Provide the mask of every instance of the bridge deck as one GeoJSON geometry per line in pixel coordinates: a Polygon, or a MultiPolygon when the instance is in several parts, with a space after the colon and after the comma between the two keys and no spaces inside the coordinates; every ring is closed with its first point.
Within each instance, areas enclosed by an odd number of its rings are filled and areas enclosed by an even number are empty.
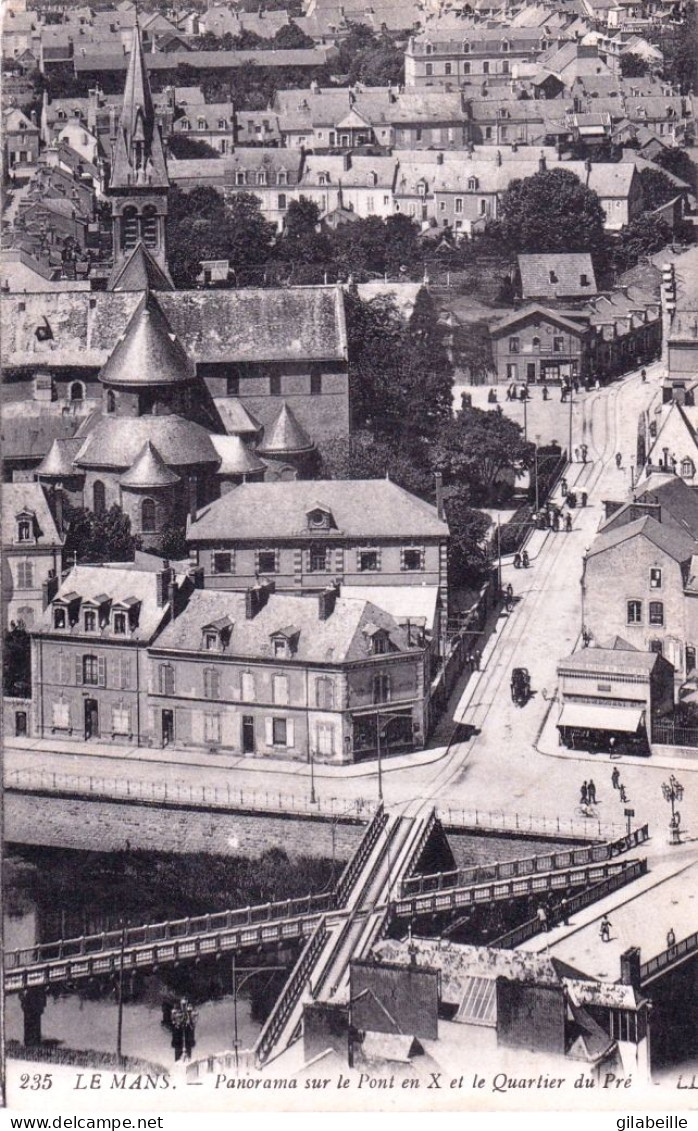
{"type": "Polygon", "coordinates": [[[520,949],[539,951],[548,949],[550,954],[567,962],[594,977],[615,982],[620,975],[620,956],[628,948],[642,943],[641,959],[643,964],[666,949],[666,933],[672,928],[678,942],[694,932],[698,907],[698,863],[687,863],[685,858],[671,857],[653,865],[651,872],[571,918],[569,927],[561,926],[545,935],[539,935],[522,944],[520,949]],[[608,915],[611,925],[611,938],[607,944],[600,939],[599,925],[604,914],[608,915]]]}

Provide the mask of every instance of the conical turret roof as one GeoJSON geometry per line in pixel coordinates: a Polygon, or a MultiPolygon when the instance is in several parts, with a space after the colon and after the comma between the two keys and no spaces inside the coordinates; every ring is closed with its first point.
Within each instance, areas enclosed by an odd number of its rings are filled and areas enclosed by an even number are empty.
{"type": "Polygon", "coordinates": [[[270,427],[265,432],[264,440],[259,449],[262,453],[277,454],[291,454],[310,451],[314,449],[314,445],[298,422],[292,411],[284,400],[277,417],[270,427]]]}
{"type": "Polygon", "coordinates": [[[107,291],[120,291],[174,290],[174,286],[167,270],[158,263],[143,242],[139,240],[133,249],[125,259],[117,262],[112,270],[107,283],[107,291]]]}
{"type": "Polygon", "coordinates": [[[267,465],[253,452],[247,448],[239,435],[225,435],[212,434],[211,439],[221,461],[218,471],[218,475],[245,475],[265,470],[267,465]]]}
{"type": "Polygon", "coordinates": [[[120,480],[122,488],[146,488],[150,489],[171,486],[180,481],[180,477],[167,467],[157,449],[151,442],[147,441],[139,453],[134,463],[125,473],[120,480]]]}
{"type": "Polygon", "coordinates": [[[106,385],[133,386],[143,387],[167,385],[191,381],[195,375],[193,366],[153,295],[147,293],[136,309],[122,337],[100,372],[100,380],[106,385]]]}
{"type": "Polygon", "coordinates": [[[82,437],[55,439],[46,455],[36,470],[37,476],[49,478],[65,478],[80,473],[74,464],[74,460],[83,442],[82,437]]]}

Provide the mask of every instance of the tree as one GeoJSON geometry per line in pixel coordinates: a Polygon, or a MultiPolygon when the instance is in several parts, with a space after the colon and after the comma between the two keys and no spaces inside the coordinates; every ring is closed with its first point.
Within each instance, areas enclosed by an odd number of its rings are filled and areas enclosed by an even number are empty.
{"type": "Polygon", "coordinates": [[[130,519],[117,505],[113,505],[107,512],[97,514],[84,508],[73,511],[69,516],[70,524],[65,546],[65,552],[69,559],[74,553],[77,563],[92,563],[130,561],[134,559],[135,551],[142,548],[141,538],[132,534],[130,519]]]}
{"type": "Polygon", "coordinates": [[[179,526],[169,525],[163,529],[162,535],[160,541],[160,547],[159,552],[163,558],[175,561],[187,558],[189,552],[186,540],[186,532],[184,527],[179,526]]]}
{"type": "Polygon", "coordinates": [[[213,148],[210,144],[204,141],[189,137],[184,134],[172,134],[169,143],[169,154],[176,159],[194,159],[198,158],[213,159],[220,157],[220,153],[213,148]]]}
{"type": "Polygon", "coordinates": [[[673,26],[673,37],[662,38],[662,48],[664,56],[663,75],[667,81],[679,87],[683,94],[687,94],[694,89],[696,81],[696,64],[695,45],[698,38],[698,31],[695,3],[690,0],[684,7],[680,24],[673,26]]]}
{"type": "Polygon", "coordinates": [[[646,212],[637,217],[620,233],[614,253],[617,270],[624,271],[636,265],[643,256],[655,254],[671,242],[672,234],[670,227],[663,218],[646,212]]]}
{"type": "Polygon", "coordinates": [[[293,263],[327,263],[330,256],[330,247],[328,239],[319,229],[320,213],[318,205],[312,200],[302,197],[290,202],[285,219],[283,232],[277,244],[277,251],[280,258],[293,263]]]}
{"type": "Polygon", "coordinates": [[[488,570],[488,557],[484,542],[491,524],[490,516],[472,508],[462,494],[453,491],[446,494],[445,503],[445,511],[450,533],[448,557],[448,571],[449,587],[458,588],[479,588],[488,570]]]}
{"type": "Polygon", "coordinates": [[[654,163],[686,183],[694,194],[698,191],[697,167],[683,147],[662,148],[654,158],[654,163]]]}
{"type": "Polygon", "coordinates": [[[460,410],[455,417],[442,427],[432,445],[430,454],[433,467],[443,473],[446,483],[469,487],[474,500],[492,499],[506,474],[518,475],[522,468],[530,466],[533,459],[534,446],[524,440],[521,427],[500,411],[485,411],[474,407],[460,410]]]}
{"type": "Polygon", "coordinates": [[[356,273],[367,272],[396,274],[401,266],[410,266],[421,257],[417,226],[404,214],[397,214],[384,220],[377,217],[359,218],[352,223],[341,225],[332,235],[332,250],[336,268],[341,273],[356,273]]]}
{"type": "Polygon", "coordinates": [[[354,57],[349,72],[349,83],[360,82],[369,87],[378,86],[392,86],[404,84],[404,52],[390,41],[384,41],[379,44],[363,50],[354,57]]]}
{"type": "Polygon", "coordinates": [[[4,635],[3,658],[3,691],[5,695],[20,698],[27,698],[31,696],[31,657],[30,638],[24,623],[20,622],[11,622],[11,627],[4,635]]]}
{"type": "Polygon", "coordinates": [[[670,200],[674,199],[678,193],[678,188],[670,178],[659,169],[645,168],[640,171],[640,180],[643,194],[644,210],[651,212],[670,200]]]}
{"type": "Polygon", "coordinates": [[[353,432],[349,437],[328,440],[321,445],[321,477],[333,479],[381,479],[387,476],[398,485],[411,493],[426,499],[433,497],[433,477],[424,448],[416,445],[409,448],[397,446],[386,440],[377,440],[368,432],[353,432]]]}
{"type": "Polygon", "coordinates": [[[515,252],[577,252],[584,251],[602,253],[605,245],[604,212],[597,194],[582,184],[578,177],[563,167],[539,172],[528,178],[513,181],[501,199],[496,232],[506,247],[515,252]]]}
{"type": "Polygon", "coordinates": [[[270,257],[276,234],[275,226],[263,216],[258,198],[252,194],[244,192],[235,194],[227,207],[227,226],[226,241],[227,255],[233,267],[265,264],[270,257]]]}
{"type": "Polygon", "coordinates": [[[647,74],[649,70],[649,66],[646,60],[639,55],[631,52],[626,52],[620,56],[620,70],[622,78],[629,78],[642,77],[647,74]]]}
{"type": "Polygon", "coordinates": [[[282,25],[277,31],[273,41],[275,49],[294,49],[313,48],[315,44],[313,39],[301,30],[301,29],[295,22],[291,21],[286,25],[282,25]]]}

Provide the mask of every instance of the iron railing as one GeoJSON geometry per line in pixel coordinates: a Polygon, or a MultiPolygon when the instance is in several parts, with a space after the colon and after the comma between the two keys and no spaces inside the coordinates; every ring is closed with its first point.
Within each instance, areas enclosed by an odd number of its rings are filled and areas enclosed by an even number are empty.
{"type": "Polygon", "coordinates": [[[350,893],[368,858],[379,838],[388,820],[388,817],[381,802],[363,836],[358,848],[346,866],[337,884],[335,891],[335,906],[340,908],[345,906],[350,893]]]}
{"type": "Polygon", "coordinates": [[[508,861],[498,862],[419,876],[412,876],[402,880],[400,893],[404,896],[448,888],[471,886],[483,882],[533,874],[551,872],[571,867],[600,862],[610,859],[644,843],[649,837],[648,826],[645,825],[618,839],[607,843],[581,847],[508,861]]]}
{"type": "Polygon", "coordinates": [[[641,965],[640,972],[641,982],[644,984],[675,964],[679,960],[684,958],[698,951],[698,931],[670,947],[645,963],[641,965]]]}
{"type": "MultiPolygon", "coordinates": [[[[621,863],[619,872],[606,878],[582,892],[575,895],[565,902],[564,912],[566,918],[619,889],[645,873],[647,869],[646,859],[621,863]]],[[[539,918],[536,917],[527,921],[496,939],[489,945],[495,948],[512,949],[543,931],[544,927],[539,918]]]]}
{"type": "Polygon", "coordinates": [[[583,842],[606,841],[621,836],[625,830],[624,823],[604,822],[597,818],[574,819],[507,812],[503,810],[488,810],[480,809],[470,810],[437,804],[436,813],[444,826],[454,831],[478,830],[483,829],[493,832],[499,831],[509,833],[538,836],[544,839],[571,839],[583,842]]]}
{"type": "Polygon", "coordinates": [[[281,994],[263,1027],[255,1046],[256,1061],[261,1066],[266,1062],[283,1030],[297,1005],[318,956],[325,944],[328,934],[326,919],[323,915],[305,946],[281,994]]]}

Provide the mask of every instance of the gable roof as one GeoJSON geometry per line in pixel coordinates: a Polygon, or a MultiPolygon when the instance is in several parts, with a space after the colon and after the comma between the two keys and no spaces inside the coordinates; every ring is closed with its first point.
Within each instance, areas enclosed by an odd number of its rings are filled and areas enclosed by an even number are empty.
{"type": "Polygon", "coordinates": [[[686,532],[664,526],[649,515],[626,524],[600,533],[594,540],[587,554],[588,559],[616,547],[636,537],[644,537],[651,541],[656,547],[681,564],[690,560],[697,547],[694,538],[686,532]]]}
{"type": "Polygon", "coordinates": [[[537,305],[531,305],[510,315],[491,327],[491,335],[496,338],[508,332],[517,325],[532,318],[544,321],[549,321],[578,336],[583,336],[589,329],[582,323],[571,320],[555,310],[537,305]]]}
{"type": "Polygon", "coordinates": [[[639,651],[626,644],[624,648],[616,648],[617,636],[613,641],[613,646],[585,648],[558,662],[558,674],[581,671],[631,675],[638,675],[646,677],[654,670],[661,658],[654,652],[639,651]]]}
{"type": "Polygon", "coordinates": [[[323,538],[344,537],[360,538],[429,537],[447,538],[448,526],[438,518],[436,508],[409,493],[387,479],[375,480],[353,480],[297,481],[242,485],[234,491],[201,510],[195,520],[189,524],[188,537],[195,542],[221,538],[229,541],[250,540],[266,537],[274,540],[297,539],[308,532],[307,514],[316,506],[317,497],[322,498],[334,517],[336,529],[323,532],[323,538]]]}
{"type": "Polygon", "coordinates": [[[591,255],[587,253],[570,253],[560,254],[547,253],[538,255],[524,254],[517,256],[521,280],[523,298],[588,297],[597,293],[597,287],[591,255]],[[588,280],[583,284],[582,279],[588,280]]]}
{"type": "Polygon", "coordinates": [[[635,490],[638,501],[659,503],[663,511],[667,512],[679,523],[685,526],[687,530],[694,538],[698,539],[698,493],[679,476],[664,477],[656,475],[652,475],[635,490]]]}
{"type": "Polygon", "coordinates": [[[115,263],[107,282],[107,291],[134,291],[141,292],[148,289],[163,290],[174,290],[174,286],[168,271],[159,264],[140,238],[132,250],[123,260],[115,263]]]}

